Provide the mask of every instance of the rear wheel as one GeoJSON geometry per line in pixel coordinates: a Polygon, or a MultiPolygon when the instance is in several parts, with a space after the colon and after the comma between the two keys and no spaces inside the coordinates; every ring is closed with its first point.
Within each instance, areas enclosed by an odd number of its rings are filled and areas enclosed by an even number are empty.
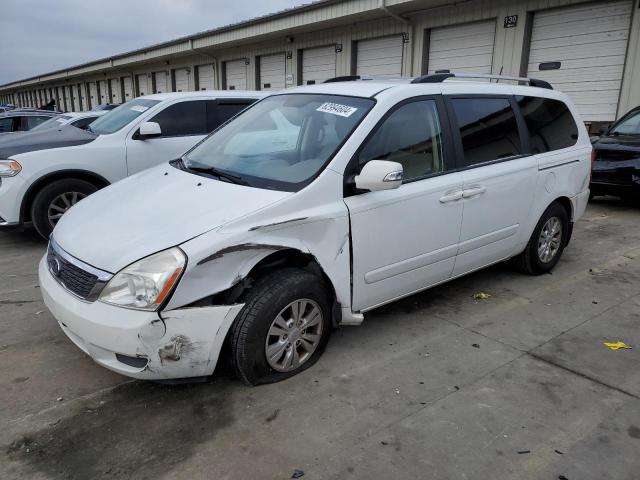
{"type": "Polygon", "coordinates": [[[47,185],[38,192],[34,199],[31,209],[31,216],[34,226],[39,234],[45,238],[48,238],[57,223],[64,213],[79,201],[97,191],[97,187],[91,183],[84,180],[76,179],[61,179],[53,182],[47,185]]]}
{"type": "Polygon", "coordinates": [[[544,212],[535,228],[525,249],[521,254],[514,258],[514,262],[521,271],[533,275],[547,273],[553,269],[559,260],[563,252],[569,229],[569,218],[566,209],[558,203],[553,203],[544,212]]]}
{"type": "Polygon", "coordinates": [[[308,272],[297,269],[283,269],[261,278],[247,293],[243,299],[245,305],[234,322],[231,333],[231,350],[234,369],[241,380],[250,385],[277,382],[301,372],[315,363],[322,353],[329,337],[331,324],[330,317],[331,312],[329,296],[323,280],[308,272]]]}

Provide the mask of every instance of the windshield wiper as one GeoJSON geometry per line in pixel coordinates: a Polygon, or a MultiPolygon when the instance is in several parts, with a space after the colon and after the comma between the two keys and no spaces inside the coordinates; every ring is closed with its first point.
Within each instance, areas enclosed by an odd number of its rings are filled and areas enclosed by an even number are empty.
{"type": "Polygon", "coordinates": [[[239,176],[231,174],[213,167],[201,167],[187,166],[188,169],[194,171],[199,172],[206,173],[227,181],[231,183],[242,185],[248,185],[248,183],[239,176]]]}

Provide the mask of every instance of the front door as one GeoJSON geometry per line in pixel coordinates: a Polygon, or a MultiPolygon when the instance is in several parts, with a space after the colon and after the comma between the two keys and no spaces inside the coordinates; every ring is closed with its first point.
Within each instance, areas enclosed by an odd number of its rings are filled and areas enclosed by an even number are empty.
{"type": "Polygon", "coordinates": [[[440,119],[441,99],[420,97],[400,104],[378,125],[355,159],[358,171],[369,160],[382,159],[403,164],[404,177],[403,184],[395,190],[372,192],[356,192],[344,199],[350,213],[353,259],[353,296],[352,307],[355,312],[364,311],[446,280],[451,276],[458,247],[462,217],[462,174],[451,171],[451,151],[445,144],[440,119]]]}
{"type": "Polygon", "coordinates": [[[127,163],[128,175],[180,157],[205,136],[210,131],[207,112],[207,103],[216,103],[212,101],[198,100],[196,101],[183,101],[170,105],[146,121],[155,122],[159,124],[162,132],[161,136],[155,138],[141,139],[137,137],[138,128],[130,133],[127,140],[127,163]]]}

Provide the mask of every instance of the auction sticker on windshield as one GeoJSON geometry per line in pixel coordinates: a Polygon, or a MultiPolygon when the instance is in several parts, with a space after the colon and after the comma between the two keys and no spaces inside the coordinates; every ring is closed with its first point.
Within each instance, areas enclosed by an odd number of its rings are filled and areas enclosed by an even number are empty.
{"type": "Polygon", "coordinates": [[[130,110],[140,112],[145,112],[150,107],[145,106],[137,105],[130,107],[130,110]]]}
{"type": "Polygon", "coordinates": [[[325,102],[316,109],[316,111],[333,114],[344,117],[349,117],[358,110],[357,108],[346,105],[328,102],[325,102]]]}

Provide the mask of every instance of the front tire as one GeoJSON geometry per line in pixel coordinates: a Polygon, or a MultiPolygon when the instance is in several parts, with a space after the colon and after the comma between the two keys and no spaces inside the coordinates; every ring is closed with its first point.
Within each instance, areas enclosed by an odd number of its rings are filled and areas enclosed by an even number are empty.
{"type": "Polygon", "coordinates": [[[80,201],[98,190],[96,186],[89,182],[78,179],[61,179],[53,182],[47,185],[39,191],[35,197],[31,207],[31,218],[37,232],[45,239],[49,237],[58,221],[67,210],[80,201]]]}
{"type": "Polygon", "coordinates": [[[569,230],[569,218],[566,209],[555,201],[545,210],[536,226],[524,251],[513,260],[515,264],[522,272],[532,275],[538,275],[550,272],[560,259],[567,241],[569,230]]]}
{"type": "Polygon", "coordinates": [[[330,335],[331,323],[331,312],[330,301],[324,281],[311,273],[297,269],[287,268],[268,275],[258,280],[242,300],[245,304],[232,326],[231,335],[231,348],[232,362],[237,375],[245,384],[254,385],[280,381],[302,372],[314,364],[322,353],[330,335]]]}

